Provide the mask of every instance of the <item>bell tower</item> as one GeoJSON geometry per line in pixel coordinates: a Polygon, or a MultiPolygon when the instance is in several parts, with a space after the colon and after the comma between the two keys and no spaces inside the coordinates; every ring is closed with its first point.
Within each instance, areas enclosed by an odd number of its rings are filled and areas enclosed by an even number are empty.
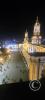
{"type": "Polygon", "coordinates": [[[24,42],[28,42],[28,32],[26,28],[26,30],[24,40],[24,42]]]}
{"type": "Polygon", "coordinates": [[[40,24],[38,19],[38,15],[35,23],[34,26],[34,27],[32,39],[32,44],[37,44],[37,45],[41,44],[41,40],[42,38],[40,34],[40,24]]]}
{"type": "Polygon", "coordinates": [[[33,30],[34,35],[38,35],[39,37],[40,33],[40,24],[38,20],[38,16],[37,15],[36,23],[34,25],[34,32],[33,30]]]}

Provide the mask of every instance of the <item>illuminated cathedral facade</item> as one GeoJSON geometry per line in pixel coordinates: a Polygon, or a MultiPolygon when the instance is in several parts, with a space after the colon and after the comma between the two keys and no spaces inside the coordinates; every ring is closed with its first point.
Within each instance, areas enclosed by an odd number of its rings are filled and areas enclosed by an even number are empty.
{"type": "Polygon", "coordinates": [[[45,73],[44,70],[45,72],[45,46],[43,45],[42,44],[42,38],[40,30],[40,24],[38,18],[38,16],[34,25],[33,34],[31,38],[31,42],[29,42],[28,33],[26,29],[24,40],[23,43],[23,47],[22,51],[28,65],[29,76],[29,80],[36,80],[41,78],[43,76],[41,75],[45,73]]]}

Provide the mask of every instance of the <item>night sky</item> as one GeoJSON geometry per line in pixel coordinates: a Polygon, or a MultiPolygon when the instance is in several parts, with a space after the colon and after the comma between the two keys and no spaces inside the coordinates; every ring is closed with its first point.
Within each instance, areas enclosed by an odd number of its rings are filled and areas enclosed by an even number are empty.
{"type": "Polygon", "coordinates": [[[27,29],[29,34],[29,37],[31,37],[33,33],[33,26],[35,22],[37,15],[39,17],[39,21],[41,24],[41,35],[43,35],[44,37],[45,33],[45,6],[43,2],[42,4],[38,2],[38,4],[36,1],[36,5],[34,2],[33,4],[28,2],[23,3],[25,2],[21,2],[21,5],[20,2],[16,2],[14,8],[14,9],[7,10],[3,11],[0,11],[0,38],[16,38],[18,40],[23,40],[25,31],[27,27],[27,29]]]}

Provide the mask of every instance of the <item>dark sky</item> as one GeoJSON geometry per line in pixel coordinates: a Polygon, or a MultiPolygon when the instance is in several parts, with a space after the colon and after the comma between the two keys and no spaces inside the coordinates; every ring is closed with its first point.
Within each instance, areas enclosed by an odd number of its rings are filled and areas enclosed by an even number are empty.
{"type": "Polygon", "coordinates": [[[7,10],[3,11],[0,11],[0,38],[4,38],[7,37],[5,38],[9,37],[8,38],[12,37],[10,38],[14,37],[18,39],[23,39],[24,37],[24,33],[26,29],[26,27],[29,33],[29,37],[31,37],[33,30],[33,26],[35,22],[36,18],[36,16],[39,16],[39,20],[41,24],[41,34],[44,35],[45,35],[45,6],[43,2],[42,4],[38,2],[38,4],[36,1],[36,5],[34,2],[33,4],[28,2],[23,3],[25,2],[21,2],[21,5],[19,1],[18,4],[16,1],[14,8],[14,9],[7,10]]]}

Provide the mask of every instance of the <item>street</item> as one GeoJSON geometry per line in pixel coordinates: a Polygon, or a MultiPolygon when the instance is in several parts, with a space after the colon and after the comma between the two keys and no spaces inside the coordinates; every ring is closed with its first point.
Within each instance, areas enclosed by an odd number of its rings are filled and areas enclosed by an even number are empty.
{"type": "Polygon", "coordinates": [[[8,56],[4,64],[0,64],[0,84],[13,83],[21,81],[20,80],[24,81],[28,80],[27,75],[27,71],[26,66],[23,60],[23,58],[20,52],[11,52],[8,56]]]}

